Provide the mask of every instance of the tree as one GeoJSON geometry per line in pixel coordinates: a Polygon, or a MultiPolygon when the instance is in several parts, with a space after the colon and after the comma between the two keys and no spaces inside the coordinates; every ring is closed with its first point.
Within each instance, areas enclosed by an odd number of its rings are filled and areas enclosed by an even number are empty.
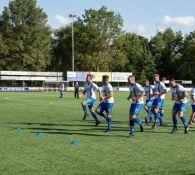
{"type": "MultiPolygon", "coordinates": [[[[86,10],[85,9],[85,13],[74,22],[75,54],[75,70],[106,71],[110,71],[110,63],[112,59],[111,57],[112,45],[113,41],[122,33],[122,25],[123,21],[120,15],[115,13],[112,11],[108,11],[104,6],[97,10],[92,9],[86,10]]],[[[68,70],[72,70],[70,65],[71,61],[71,30],[70,26],[66,26],[65,28],[61,28],[54,33],[56,38],[54,42],[54,60],[56,59],[60,61],[60,65],[68,70]]]]}
{"type": "Polygon", "coordinates": [[[109,69],[109,63],[111,60],[111,46],[113,42],[122,32],[122,28],[123,22],[122,18],[119,14],[112,11],[108,11],[108,9],[104,6],[97,10],[92,9],[86,10],[85,11],[84,15],[82,15],[82,18],[78,18],[78,22],[82,25],[84,26],[84,30],[82,34],[82,40],[78,43],[82,43],[85,47],[85,52],[87,55],[85,54],[85,58],[81,58],[79,59],[84,59],[85,61],[89,61],[89,69],[97,71],[108,71],[109,69]]]}
{"type": "Polygon", "coordinates": [[[137,79],[142,80],[143,80],[146,78],[147,78],[151,79],[152,75],[155,70],[155,67],[154,60],[148,48],[148,40],[145,38],[135,34],[129,33],[127,33],[117,38],[116,45],[118,45],[118,51],[119,49],[122,53],[124,60],[121,61],[123,62],[127,59],[126,63],[125,64],[122,69],[119,67],[118,71],[128,71],[132,72],[136,74],[137,79]]]}
{"type": "Polygon", "coordinates": [[[0,32],[4,43],[3,43],[7,50],[6,52],[0,52],[1,63],[4,62],[2,69],[3,68],[9,70],[44,70],[50,62],[51,31],[47,24],[47,16],[40,7],[37,7],[36,0],[14,0],[9,2],[9,6],[4,8],[2,15],[0,19],[0,32]]]}
{"type": "Polygon", "coordinates": [[[156,69],[157,71],[158,69],[158,73],[164,76],[170,77],[175,75],[177,68],[177,64],[181,57],[181,51],[183,44],[183,40],[182,33],[180,32],[175,32],[171,29],[169,28],[162,32],[157,32],[157,33],[151,40],[149,44],[151,52],[155,59],[156,69]]]}
{"type": "Polygon", "coordinates": [[[195,48],[195,30],[185,37],[185,38],[182,50],[182,56],[179,62],[178,63],[178,67],[177,72],[178,78],[182,79],[191,80],[195,81],[195,48]]]}

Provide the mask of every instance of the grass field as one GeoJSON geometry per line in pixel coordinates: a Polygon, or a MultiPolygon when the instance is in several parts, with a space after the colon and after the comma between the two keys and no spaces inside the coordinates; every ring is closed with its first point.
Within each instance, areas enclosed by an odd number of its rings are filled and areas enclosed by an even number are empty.
{"type": "MultiPolygon", "coordinates": [[[[183,135],[183,127],[179,120],[179,132],[173,135],[169,134],[172,128],[171,115],[172,102],[169,100],[171,96],[167,96],[165,110],[166,120],[169,126],[165,127],[158,127],[153,130],[147,126],[144,133],[140,133],[137,126],[135,138],[128,138],[128,119],[129,103],[126,99],[128,92],[115,93],[115,105],[113,111],[113,132],[109,133],[103,133],[106,123],[101,119],[102,123],[95,129],[94,123],[91,117],[86,121],[81,121],[83,115],[80,104],[81,100],[73,99],[73,93],[66,93],[64,99],[59,99],[57,93],[0,93],[0,175],[29,175],[33,174],[40,175],[65,175],[80,174],[85,175],[89,174],[108,175],[123,175],[127,174],[130,175],[153,174],[158,175],[162,174],[173,175],[195,175],[195,127],[191,127],[189,134],[183,135]],[[73,140],[77,140],[79,144],[75,145],[69,144],[73,140]],[[36,132],[42,132],[43,136],[36,136],[36,132]],[[22,129],[17,131],[17,126],[22,129]]],[[[190,104],[188,107],[187,118],[189,119],[191,111],[190,104]]],[[[142,111],[141,117],[145,116],[145,111],[142,111]]]]}

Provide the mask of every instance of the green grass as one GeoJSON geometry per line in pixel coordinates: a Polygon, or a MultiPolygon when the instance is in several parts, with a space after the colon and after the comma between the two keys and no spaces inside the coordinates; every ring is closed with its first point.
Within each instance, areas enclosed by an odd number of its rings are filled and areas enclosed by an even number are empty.
{"type": "MultiPolygon", "coordinates": [[[[147,126],[144,133],[140,133],[137,126],[135,138],[127,138],[128,134],[128,119],[129,103],[126,99],[128,93],[124,92],[119,93],[115,93],[115,105],[113,111],[113,132],[109,133],[103,133],[106,123],[101,119],[102,123],[99,127],[95,128],[94,123],[91,117],[86,121],[81,121],[83,115],[80,104],[80,100],[75,100],[72,93],[66,93],[63,100],[58,98],[58,94],[54,93],[0,93],[0,175],[29,175],[33,174],[38,175],[57,175],[84,174],[113,175],[126,174],[130,175],[153,174],[157,175],[161,174],[174,175],[190,175],[195,174],[195,127],[191,127],[188,135],[183,135],[183,127],[179,120],[179,132],[174,135],[169,134],[172,128],[171,115],[172,102],[169,100],[171,96],[167,96],[165,110],[166,120],[169,127],[157,127],[154,131],[147,126]],[[75,139],[79,141],[77,145],[71,145],[70,142],[75,139]],[[39,131],[45,134],[40,137],[34,136],[39,131]],[[16,131],[15,127],[22,127],[21,131],[16,131]]],[[[189,104],[188,107],[187,118],[189,119],[191,111],[189,104]]],[[[142,111],[141,117],[144,117],[146,111],[142,111]]]]}

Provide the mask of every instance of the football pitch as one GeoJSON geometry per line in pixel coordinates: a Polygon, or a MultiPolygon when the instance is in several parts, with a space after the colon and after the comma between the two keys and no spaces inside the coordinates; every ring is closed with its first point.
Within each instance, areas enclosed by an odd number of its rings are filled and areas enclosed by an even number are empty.
{"type": "MultiPolygon", "coordinates": [[[[167,127],[158,127],[154,129],[149,126],[145,126],[145,130],[142,134],[139,129],[136,125],[135,138],[128,138],[129,133],[128,118],[130,102],[127,101],[128,92],[114,92],[115,104],[112,117],[113,123],[113,129],[111,133],[104,133],[106,126],[105,121],[100,117],[101,123],[98,127],[94,127],[94,121],[90,116],[86,121],[82,121],[83,114],[80,105],[81,99],[73,99],[73,93],[65,93],[64,99],[58,99],[59,93],[22,93],[4,92],[0,94],[0,175],[73,175],[81,174],[84,175],[90,174],[107,175],[139,175],[143,174],[158,175],[162,174],[173,175],[195,175],[195,126],[191,127],[187,135],[183,134],[184,130],[179,119],[179,131],[175,134],[170,134],[172,128],[171,111],[173,102],[170,99],[170,95],[167,95],[165,103],[165,112],[167,127]],[[72,141],[76,141],[76,144],[71,144],[72,141]]],[[[190,105],[188,102],[188,110],[186,114],[189,121],[191,111],[190,105]]],[[[141,116],[142,120],[146,114],[143,109],[141,116]]]]}

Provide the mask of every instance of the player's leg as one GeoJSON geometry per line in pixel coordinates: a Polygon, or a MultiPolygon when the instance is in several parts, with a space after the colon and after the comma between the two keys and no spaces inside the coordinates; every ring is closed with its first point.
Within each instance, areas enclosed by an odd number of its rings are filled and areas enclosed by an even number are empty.
{"type": "Polygon", "coordinates": [[[152,110],[152,111],[154,115],[154,123],[152,127],[153,128],[155,128],[157,124],[160,117],[159,114],[159,99],[155,99],[153,103],[152,110]]]}
{"type": "Polygon", "coordinates": [[[105,117],[104,110],[105,110],[104,107],[105,107],[103,102],[101,102],[98,106],[96,110],[96,113],[101,116],[106,120],[106,115],[105,117]]]}
{"type": "Polygon", "coordinates": [[[136,110],[135,111],[135,115],[136,115],[134,119],[134,120],[140,127],[140,131],[143,132],[143,124],[141,120],[140,120],[138,116],[139,116],[143,108],[143,104],[137,104],[136,110]]]}
{"type": "Polygon", "coordinates": [[[108,126],[107,130],[106,131],[107,133],[108,131],[111,132],[112,123],[111,116],[113,107],[113,103],[106,103],[106,112],[107,114],[106,119],[108,126]]]}
{"type": "Polygon", "coordinates": [[[135,121],[139,126],[140,124],[140,128],[142,132],[143,130],[143,125],[141,121],[138,117],[137,115],[139,114],[142,108],[142,105],[140,104],[131,104],[130,111],[129,126],[130,124],[130,136],[134,136],[134,129],[135,131],[134,125],[135,121]]]}
{"type": "Polygon", "coordinates": [[[87,100],[85,100],[81,102],[81,105],[84,113],[83,120],[85,120],[86,119],[88,115],[87,108],[87,100]]]}
{"type": "Polygon", "coordinates": [[[164,99],[162,99],[160,103],[159,114],[160,119],[159,117],[160,123],[161,126],[166,126],[166,123],[164,121],[164,109],[163,111],[164,105],[164,99]]]}
{"type": "Polygon", "coordinates": [[[97,117],[97,115],[95,111],[93,106],[95,101],[97,101],[95,99],[91,98],[89,99],[88,100],[88,107],[91,114],[94,119],[96,124],[94,125],[97,126],[98,126],[100,122],[99,121],[97,117]]]}
{"type": "Polygon", "coordinates": [[[64,94],[63,90],[60,90],[60,98],[63,98],[64,94]]]}
{"type": "Polygon", "coordinates": [[[192,112],[191,117],[189,121],[189,124],[191,124],[195,123],[195,105],[191,105],[192,109],[192,112]]]}
{"type": "Polygon", "coordinates": [[[178,108],[178,104],[175,103],[172,110],[172,114],[173,128],[172,133],[175,133],[177,130],[177,116],[178,108]]]}
{"type": "Polygon", "coordinates": [[[188,132],[188,125],[187,120],[184,114],[185,110],[186,110],[187,104],[185,103],[180,103],[179,106],[178,112],[178,116],[181,120],[184,126],[184,133],[187,134],[188,132]]]}
{"type": "Polygon", "coordinates": [[[144,106],[145,111],[147,112],[147,116],[145,118],[145,123],[147,124],[151,123],[152,116],[153,114],[151,110],[152,102],[153,101],[147,100],[145,105],[144,106]]]}
{"type": "Polygon", "coordinates": [[[135,113],[134,115],[135,111],[135,104],[131,104],[130,109],[129,123],[130,129],[130,137],[134,136],[134,129],[135,131],[134,126],[134,121],[135,113]]]}

